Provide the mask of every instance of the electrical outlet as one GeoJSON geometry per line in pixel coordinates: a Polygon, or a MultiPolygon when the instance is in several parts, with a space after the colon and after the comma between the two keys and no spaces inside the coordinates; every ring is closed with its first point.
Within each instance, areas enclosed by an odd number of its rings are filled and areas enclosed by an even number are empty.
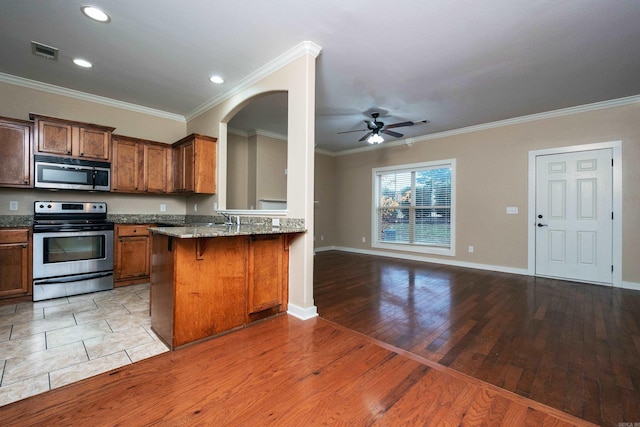
{"type": "Polygon", "coordinates": [[[217,211],[218,207],[217,202],[214,202],[213,207],[214,205],[214,210],[217,211]]]}
{"type": "Polygon", "coordinates": [[[18,201],[10,201],[10,205],[9,209],[12,211],[17,211],[18,209],[18,201]]]}
{"type": "Polygon", "coordinates": [[[272,226],[275,227],[279,227],[280,225],[280,219],[278,218],[273,218],[272,221],[272,226]]]}
{"type": "Polygon", "coordinates": [[[472,246],[468,246],[468,251],[469,253],[473,253],[474,251],[474,247],[472,246]]]}
{"type": "Polygon", "coordinates": [[[363,235],[361,239],[362,243],[366,243],[366,239],[363,235]]]}
{"type": "Polygon", "coordinates": [[[518,214],[518,207],[506,207],[506,214],[518,214]]]}
{"type": "Polygon", "coordinates": [[[194,203],[194,212],[197,212],[198,207],[197,203],[194,203]]]}
{"type": "Polygon", "coordinates": [[[320,238],[321,241],[325,240],[324,239],[324,235],[321,235],[320,238]]]}
{"type": "Polygon", "coordinates": [[[161,212],[165,212],[166,210],[166,204],[160,204],[160,210],[161,212]]]}

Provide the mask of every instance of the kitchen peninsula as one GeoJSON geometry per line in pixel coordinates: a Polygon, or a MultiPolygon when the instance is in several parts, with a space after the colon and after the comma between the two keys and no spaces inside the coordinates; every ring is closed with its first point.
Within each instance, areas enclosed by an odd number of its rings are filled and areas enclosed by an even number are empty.
{"type": "Polygon", "coordinates": [[[288,279],[289,245],[297,234],[305,232],[304,226],[273,227],[269,221],[263,224],[223,225],[194,225],[163,227],[152,227],[151,284],[151,321],[154,332],[172,349],[241,327],[249,323],[286,311],[288,298],[288,279]]]}

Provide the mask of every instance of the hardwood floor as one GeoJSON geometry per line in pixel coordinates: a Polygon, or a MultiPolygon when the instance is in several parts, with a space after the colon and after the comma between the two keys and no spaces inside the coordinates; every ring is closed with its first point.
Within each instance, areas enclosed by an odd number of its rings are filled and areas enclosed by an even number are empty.
{"type": "Polygon", "coordinates": [[[506,426],[535,425],[563,426],[588,424],[580,420],[456,372],[387,345],[380,345],[372,339],[320,318],[302,321],[284,314],[233,333],[158,356],[0,408],[0,425],[39,426],[80,425],[84,426],[193,425],[272,425],[295,426],[330,425],[502,425],[506,426]]]}
{"type": "Polygon", "coordinates": [[[640,292],[583,284],[341,252],[331,251],[315,255],[314,298],[321,317],[470,376],[600,425],[617,426],[621,423],[640,423],[640,292]]]}

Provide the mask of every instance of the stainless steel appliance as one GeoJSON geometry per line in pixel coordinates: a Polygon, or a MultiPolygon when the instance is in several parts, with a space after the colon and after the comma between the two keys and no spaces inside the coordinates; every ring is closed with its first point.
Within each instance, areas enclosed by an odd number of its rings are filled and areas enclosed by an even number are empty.
{"type": "Polygon", "coordinates": [[[34,206],[33,249],[33,297],[34,301],[112,289],[114,285],[113,264],[114,225],[106,220],[107,208],[106,203],[94,202],[35,201],[34,206]]]}
{"type": "Polygon", "coordinates": [[[34,185],[36,188],[55,189],[85,190],[94,191],[110,191],[110,163],[106,162],[95,161],[49,156],[35,155],[35,181],[34,185]]]}

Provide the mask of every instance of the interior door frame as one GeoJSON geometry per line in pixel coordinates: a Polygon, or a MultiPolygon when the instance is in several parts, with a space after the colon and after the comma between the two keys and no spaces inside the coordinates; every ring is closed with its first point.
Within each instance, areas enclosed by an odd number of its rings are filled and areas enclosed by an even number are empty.
{"type": "Polygon", "coordinates": [[[605,142],[535,150],[529,151],[528,169],[528,273],[531,277],[536,275],[535,267],[536,263],[536,162],[537,156],[569,153],[603,149],[612,149],[613,161],[612,192],[614,214],[612,236],[612,262],[614,266],[612,281],[613,287],[622,287],[622,141],[605,142]]]}

